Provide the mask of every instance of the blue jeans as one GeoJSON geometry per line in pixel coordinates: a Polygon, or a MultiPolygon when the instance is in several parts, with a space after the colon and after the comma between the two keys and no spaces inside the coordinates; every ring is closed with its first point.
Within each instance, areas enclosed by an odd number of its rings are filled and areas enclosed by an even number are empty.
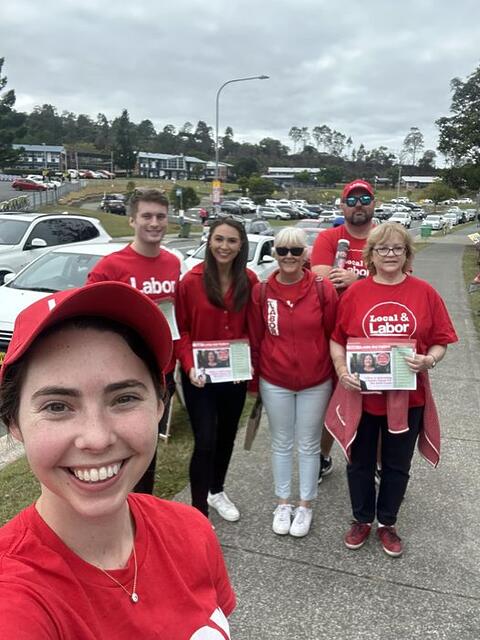
{"type": "Polygon", "coordinates": [[[297,440],[300,494],[300,499],[306,501],[313,500],[317,495],[317,488],[320,460],[320,437],[325,411],[332,392],[332,383],[330,379],[319,385],[299,391],[294,391],[276,386],[260,378],[260,392],[270,425],[272,445],[272,462],[276,496],[281,499],[289,499],[291,495],[291,485],[294,444],[297,440]]]}

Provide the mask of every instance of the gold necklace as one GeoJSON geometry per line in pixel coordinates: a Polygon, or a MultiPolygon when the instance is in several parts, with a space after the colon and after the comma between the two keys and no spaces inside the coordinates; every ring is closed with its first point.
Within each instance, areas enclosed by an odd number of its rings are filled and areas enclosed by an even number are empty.
{"type": "Polygon", "coordinates": [[[97,566],[104,574],[124,590],[127,594],[133,603],[137,603],[139,601],[139,597],[136,591],[137,579],[138,568],[135,547],[133,545],[134,568],[133,589],[131,593],[128,589],[115,578],[111,575],[104,569],[98,565],[97,566]]]}

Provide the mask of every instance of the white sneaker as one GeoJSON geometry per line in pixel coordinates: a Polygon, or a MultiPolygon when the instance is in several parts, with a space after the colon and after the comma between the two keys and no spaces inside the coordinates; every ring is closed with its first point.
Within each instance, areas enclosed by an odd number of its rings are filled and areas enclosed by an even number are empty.
{"type": "Polygon", "coordinates": [[[212,495],[209,491],[207,498],[208,505],[214,508],[223,519],[232,522],[238,521],[240,517],[239,511],[233,502],[230,500],[225,492],[220,492],[212,495]]]}
{"type": "Polygon", "coordinates": [[[313,514],[313,510],[310,508],[300,506],[295,509],[293,521],[289,530],[290,535],[297,537],[302,537],[306,536],[309,532],[312,520],[313,514]]]}
{"type": "Polygon", "coordinates": [[[272,528],[275,533],[279,535],[285,535],[289,533],[293,508],[293,505],[287,504],[279,504],[276,508],[274,512],[274,516],[273,521],[272,528]]]}

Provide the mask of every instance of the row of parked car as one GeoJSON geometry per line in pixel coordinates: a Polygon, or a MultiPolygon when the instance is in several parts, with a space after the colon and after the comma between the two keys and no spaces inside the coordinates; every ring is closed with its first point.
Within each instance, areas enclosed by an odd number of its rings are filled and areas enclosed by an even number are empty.
{"type": "Polygon", "coordinates": [[[222,212],[234,215],[241,215],[247,213],[254,213],[259,217],[268,219],[287,220],[291,220],[307,218],[320,218],[323,216],[330,217],[341,213],[333,207],[317,204],[309,204],[306,200],[300,199],[291,200],[287,199],[266,199],[264,205],[256,205],[250,198],[242,197],[235,200],[225,200],[221,203],[220,208],[222,212]]]}

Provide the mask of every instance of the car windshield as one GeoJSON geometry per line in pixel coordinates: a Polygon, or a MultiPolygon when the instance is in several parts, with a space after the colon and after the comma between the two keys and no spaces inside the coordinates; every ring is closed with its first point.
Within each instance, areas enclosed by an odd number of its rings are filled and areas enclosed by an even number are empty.
{"type": "MultiPolygon", "coordinates": [[[[249,241],[249,249],[247,262],[253,261],[255,254],[258,243],[256,242],[249,241]]],[[[192,255],[193,258],[201,260],[205,259],[206,242],[192,255]]]]}
{"type": "Polygon", "coordinates": [[[19,243],[29,226],[30,222],[15,220],[4,220],[0,220],[0,245],[14,245],[19,243]]]}
{"type": "Polygon", "coordinates": [[[52,252],[44,255],[32,263],[17,277],[5,286],[15,289],[32,290],[37,291],[54,292],[79,287],[85,283],[88,274],[101,257],[98,255],[52,252]]]}

